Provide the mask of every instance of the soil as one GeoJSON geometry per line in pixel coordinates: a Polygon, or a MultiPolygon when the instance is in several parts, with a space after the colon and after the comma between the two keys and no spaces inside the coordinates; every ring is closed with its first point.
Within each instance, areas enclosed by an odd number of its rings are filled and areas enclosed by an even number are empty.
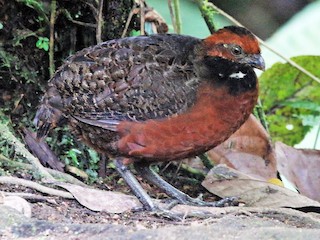
{"type": "MultiPolygon", "coordinates": [[[[6,192],[16,192],[34,194],[42,198],[31,198],[27,199],[31,206],[32,210],[31,218],[27,218],[12,208],[0,205],[0,233],[1,239],[115,239],[174,239],[178,237],[182,239],[193,239],[197,237],[201,239],[210,239],[214,238],[231,239],[304,239],[307,233],[308,239],[317,239],[320,234],[320,215],[315,213],[305,213],[291,209],[230,207],[222,208],[202,207],[194,207],[179,205],[173,208],[172,212],[179,212],[192,213],[179,220],[169,219],[151,212],[141,211],[127,211],[120,214],[91,211],[74,200],[51,196],[46,196],[32,189],[21,186],[1,184],[0,190],[6,192]]],[[[108,187],[123,191],[129,190],[123,184],[108,187]]],[[[154,191],[153,195],[158,194],[154,191]]],[[[23,176],[27,178],[28,174],[23,176]]]]}

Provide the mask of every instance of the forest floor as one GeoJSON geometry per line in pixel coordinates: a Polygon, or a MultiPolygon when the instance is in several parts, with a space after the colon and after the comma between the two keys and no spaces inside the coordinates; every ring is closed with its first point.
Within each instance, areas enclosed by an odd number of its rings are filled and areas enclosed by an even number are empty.
{"type": "MultiPolygon", "coordinates": [[[[76,200],[41,194],[42,198],[36,199],[28,199],[28,203],[31,207],[31,217],[27,217],[4,204],[0,204],[0,233],[1,239],[179,239],[213,239],[217,238],[224,239],[305,239],[306,235],[310,239],[319,239],[320,233],[320,215],[316,213],[306,213],[292,209],[280,208],[267,208],[227,207],[223,208],[203,207],[194,207],[178,205],[170,210],[174,213],[179,213],[182,219],[172,219],[149,212],[143,211],[127,211],[120,213],[112,213],[92,211],[82,205],[76,200]]],[[[34,194],[39,196],[39,192],[22,186],[1,184],[0,190],[4,192],[16,192],[34,194]]],[[[126,187],[115,187],[116,191],[127,191],[126,187]]],[[[122,194],[130,198],[128,194],[122,194]]]]}

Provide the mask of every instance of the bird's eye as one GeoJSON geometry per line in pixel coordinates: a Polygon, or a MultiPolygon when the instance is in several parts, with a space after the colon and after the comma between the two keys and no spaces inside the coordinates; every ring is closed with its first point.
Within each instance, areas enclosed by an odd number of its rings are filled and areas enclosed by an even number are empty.
{"type": "Polygon", "coordinates": [[[238,56],[236,55],[241,55],[243,52],[242,48],[239,46],[233,46],[231,49],[233,55],[238,56]]]}

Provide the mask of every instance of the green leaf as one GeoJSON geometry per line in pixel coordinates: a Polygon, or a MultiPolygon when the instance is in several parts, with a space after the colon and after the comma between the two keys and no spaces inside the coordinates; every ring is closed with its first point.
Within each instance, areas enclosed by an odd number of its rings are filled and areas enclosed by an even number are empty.
{"type": "MultiPolygon", "coordinates": [[[[315,116],[315,117],[319,115],[320,91],[320,84],[305,75],[287,63],[276,63],[261,75],[260,80],[260,95],[264,110],[266,113],[270,128],[272,139],[282,141],[290,145],[296,144],[301,141],[310,128],[310,126],[303,124],[304,115],[315,116]]],[[[320,56],[298,56],[291,59],[296,62],[318,77],[320,77],[320,56]]]]}
{"type": "Polygon", "coordinates": [[[42,47],[45,51],[48,51],[49,49],[49,45],[47,44],[43,44],[42,47]]]}
{"type": "Polygon", "coordinates": [[[130,36],[137,36],[141,35],[140,32],[141,31],[133,30],[130,32],[130,36]]]}
{"type": "Polygon", "coordinates": [[[36,47],[40,49],[41,49],[42,44],[42,40],[39,36],[37,43],[36,41],[36,47]]]}
{"type": "Polygon", "coordinates": [[[49,39],[46,37],[38,37],[38,41],[36,43],[36,47],[40,49],[42,49],[46,51],[50,50],[49,49],[49,39]]]}
{"type": "Polygon", "coordinates": [[[90,158],[90,163],[95,164],[99,162],[100,160],[99,156],[97,152],[91,149],[88,149],[88,153],[90,158]]]}
{"type": "Polygon", "coordinates": [[[77,149],[73,148],[69,150],[67,154],[67,156],[71,159],[71,163],[75,165],[76,166],[78,166],[80,164],[78,160],[78,154],[82,154],[80,153],[82,152],[77,149]]]}

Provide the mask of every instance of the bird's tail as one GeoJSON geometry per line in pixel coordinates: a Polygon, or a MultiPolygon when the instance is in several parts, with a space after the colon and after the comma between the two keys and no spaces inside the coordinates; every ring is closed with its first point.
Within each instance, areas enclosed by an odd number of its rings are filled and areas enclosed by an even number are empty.
{"type": "Polygon", "coordinates": [[[52,91],[49,90],[44,96],[42,100],[42,102],[37,111],[34,120],[34,124],[37,128],[37,139],[45,138],[51,129],[55,128],[56,127],[61,123],[64,118],[61,110],[61,99],[59,95],[52,94],[52,91]]]}

